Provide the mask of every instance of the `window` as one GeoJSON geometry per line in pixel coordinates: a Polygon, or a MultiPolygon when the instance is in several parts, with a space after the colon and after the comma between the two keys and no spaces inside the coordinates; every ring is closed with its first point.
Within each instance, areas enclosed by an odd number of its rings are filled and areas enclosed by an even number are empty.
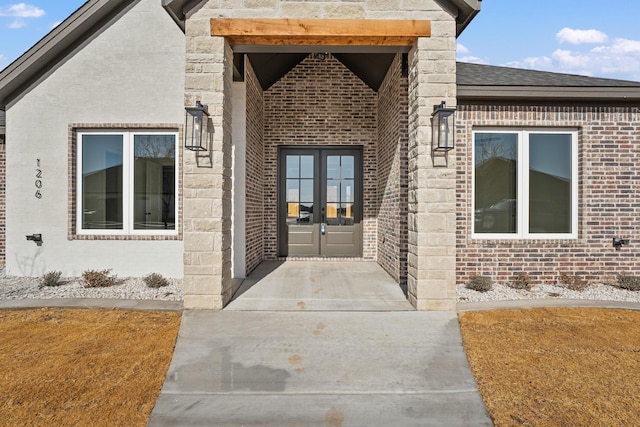
{"type": "Polygon", "coordinates": [[[177,181],[176,150],[177,132],[82,132],[78,134],[78,173],[77,228],[79,234],[177,234],[177,212],[176,195],[177,181]]]}
{"type": "Polygon", "coordinates": [[[532,239],[577,238],[577,132],[565,130],[483,130],[474,132],[474,238],[528,238],[532,239]]]}

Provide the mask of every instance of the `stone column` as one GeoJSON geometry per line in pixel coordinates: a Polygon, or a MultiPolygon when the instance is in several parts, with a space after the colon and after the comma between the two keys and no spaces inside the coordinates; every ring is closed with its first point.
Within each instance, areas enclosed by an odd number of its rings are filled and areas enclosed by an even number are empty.
{"type": "Polygon", "coordinates": [[[442,157],[431,157],[431,126],[430,121],[434,106],[445,100],[448,106],[455,106],[456,98],[455,21],[433,21],[431,38],[421,38],[409,54],[409,163],[408,167],[409,179],[408,201],[409,205],[408,289],[410,302],[419,310],[455,310],[456,238],[455,188],[456,181],[455,154],[449,153],[447,167],[442,157]]]}
{"type": "Polygon", "coordinates": [[[209,19],[187,19],[186,36],[186,74],[185,105],[194,105],[197,100],[207,105],[214,131],[209,150],[205,152],[185,152],[183,170],[184,193],[183,214],[184,240],[184,309],[221,309],[232,297],[231,274],[231,241],[232,209],[231,196],[232,171],[231,126],[232,61],[233,52],[223,37],[210,37],[209,19]]]}

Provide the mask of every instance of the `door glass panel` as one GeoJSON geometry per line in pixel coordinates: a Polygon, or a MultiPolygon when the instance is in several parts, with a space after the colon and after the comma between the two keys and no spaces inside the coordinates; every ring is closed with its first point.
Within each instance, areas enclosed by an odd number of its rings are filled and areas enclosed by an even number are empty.
{"type": "Polygon", "coordinates": [[[327,179],[341,179],[340,168],[340,156],[326,156],[327,166],[327,179]]]}
{"type": "Polygon", "coordinates": [[[314,179],[314,156],[306,155],[302,155],[304,156],[300,156],[300,177],[305,178],[314,179]]]}
{"type": "Polygon", "coordinates": [[[354,201],[354,181],[352,180],[344,180],[342,181],[341,190],[341,202],[346,203],[353,203],[354,201]]]}
{"type": "Polygon", "coordinates": [[[287,223],[292,223],[294,224],[298,222],[299,215],[300,211],[299,200],[300,202],[299,192],[300,194],[299,185],[299,179],[286,179],[286,192],[287,214],[287,223]]]}
{"type": "Polygon", "coordinates": [[[298,179],[287,179],[287,187],[286,198],[287,202],[300,202],[300,183],[298,179]]]}
{"type": "Polygon", "coordinates": [[[342,203],[341,206],[341,213],[340,211],[341,219],[340,224],[343,225],[353,225],[354,223],[353,210],[353,204],[351,203],[342,203]]]}
{"type": "Polygon", "coordinates": [[[306,203],[302,201],[299,205],[299,214],[298,223],[303,224],[308,224],[313,223],[313,203],[311,202],[306,203]]]}
{"type": "Polygon", "coordinates": [[[308,224],[313,223],[313,206],[315,198],[314,189],[314,155],[286,155],[286,192],[285,197],[286,201],[287,219],[287,224],[308,224]]]}
{"type": "Polygon", "coordinates": [[[330,203],[340,203],[340,181],[336,180],[328,180],[327,182],[326,201],[330,203]]]}
{"type": "Polygon", "coordinates": [[[286,160],[286,178],[300,178],[300,156],[296,155],[287,155],[286,160]]]}
{"type": "Polygon", "coordinates": [[[326,203],[326,223],[329,225],[339,225],[340,223],[339,211],[340,205],[339,203],[326,203]]]}
{"type": "Polygon", "coordinates": [[[342,163],[341,165],[342,179],[352,179],[355,177],[354,164],[354,156],[342,156],[341,159],[342,163]]]}
{"type": "Polygon", "coordinates": [[[312,179],[300,179],[300,202],[312,202],[314,199],[314,183],[312,179]]]}

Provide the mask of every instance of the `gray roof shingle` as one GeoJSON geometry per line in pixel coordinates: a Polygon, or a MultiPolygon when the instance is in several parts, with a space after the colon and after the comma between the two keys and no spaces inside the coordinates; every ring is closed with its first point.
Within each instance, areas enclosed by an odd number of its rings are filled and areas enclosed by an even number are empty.
{"type": "Polygon", "coordinates": [[[0,128],[2,128],[6,126],[6,112],[2,110],[0,110],[0,128]]]}
{"type": "Polygon", "coordinates": [[[520,86],[551,87],[640,87],[640,82],[610,79],[532,70],[512,68],[497,66],[457,62],[457,84],[465,86],[520,86]]]}

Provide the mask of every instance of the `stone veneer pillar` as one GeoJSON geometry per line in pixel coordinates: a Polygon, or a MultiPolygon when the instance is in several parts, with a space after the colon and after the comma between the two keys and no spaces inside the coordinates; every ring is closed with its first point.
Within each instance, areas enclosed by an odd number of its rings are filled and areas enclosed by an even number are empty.
{"type": "Polygon", "coordinates": [[[445,100],[448,106],[456,106],[455,22],[433,22],[432,38],[420,38],[409,56],[409,127],[408,166],[409,183],[408,200],[409,204],[408,291],[410,302],[419,310],[455,310],[456,234],[456,216],[455,193],[456,183],[455,154],[449,153],[447,167],[442,157],[431,158],[431,130],[430,119],[434,106],[445,100]]]}
{"type": "Polygon", "coordinates": [[[184,309],[222,309],[232,296],[231,250],[232,202],[231,100],[233,52],[223,37],[210,37],[209,19],[187,19],[186,32],[186,72],[185,105],[195,105],[196,99],[208,105],[214,131],[209,151],[200,153],[185,151],[183,172],[184,192],[183,218],[184,236],[184,309]]]}

